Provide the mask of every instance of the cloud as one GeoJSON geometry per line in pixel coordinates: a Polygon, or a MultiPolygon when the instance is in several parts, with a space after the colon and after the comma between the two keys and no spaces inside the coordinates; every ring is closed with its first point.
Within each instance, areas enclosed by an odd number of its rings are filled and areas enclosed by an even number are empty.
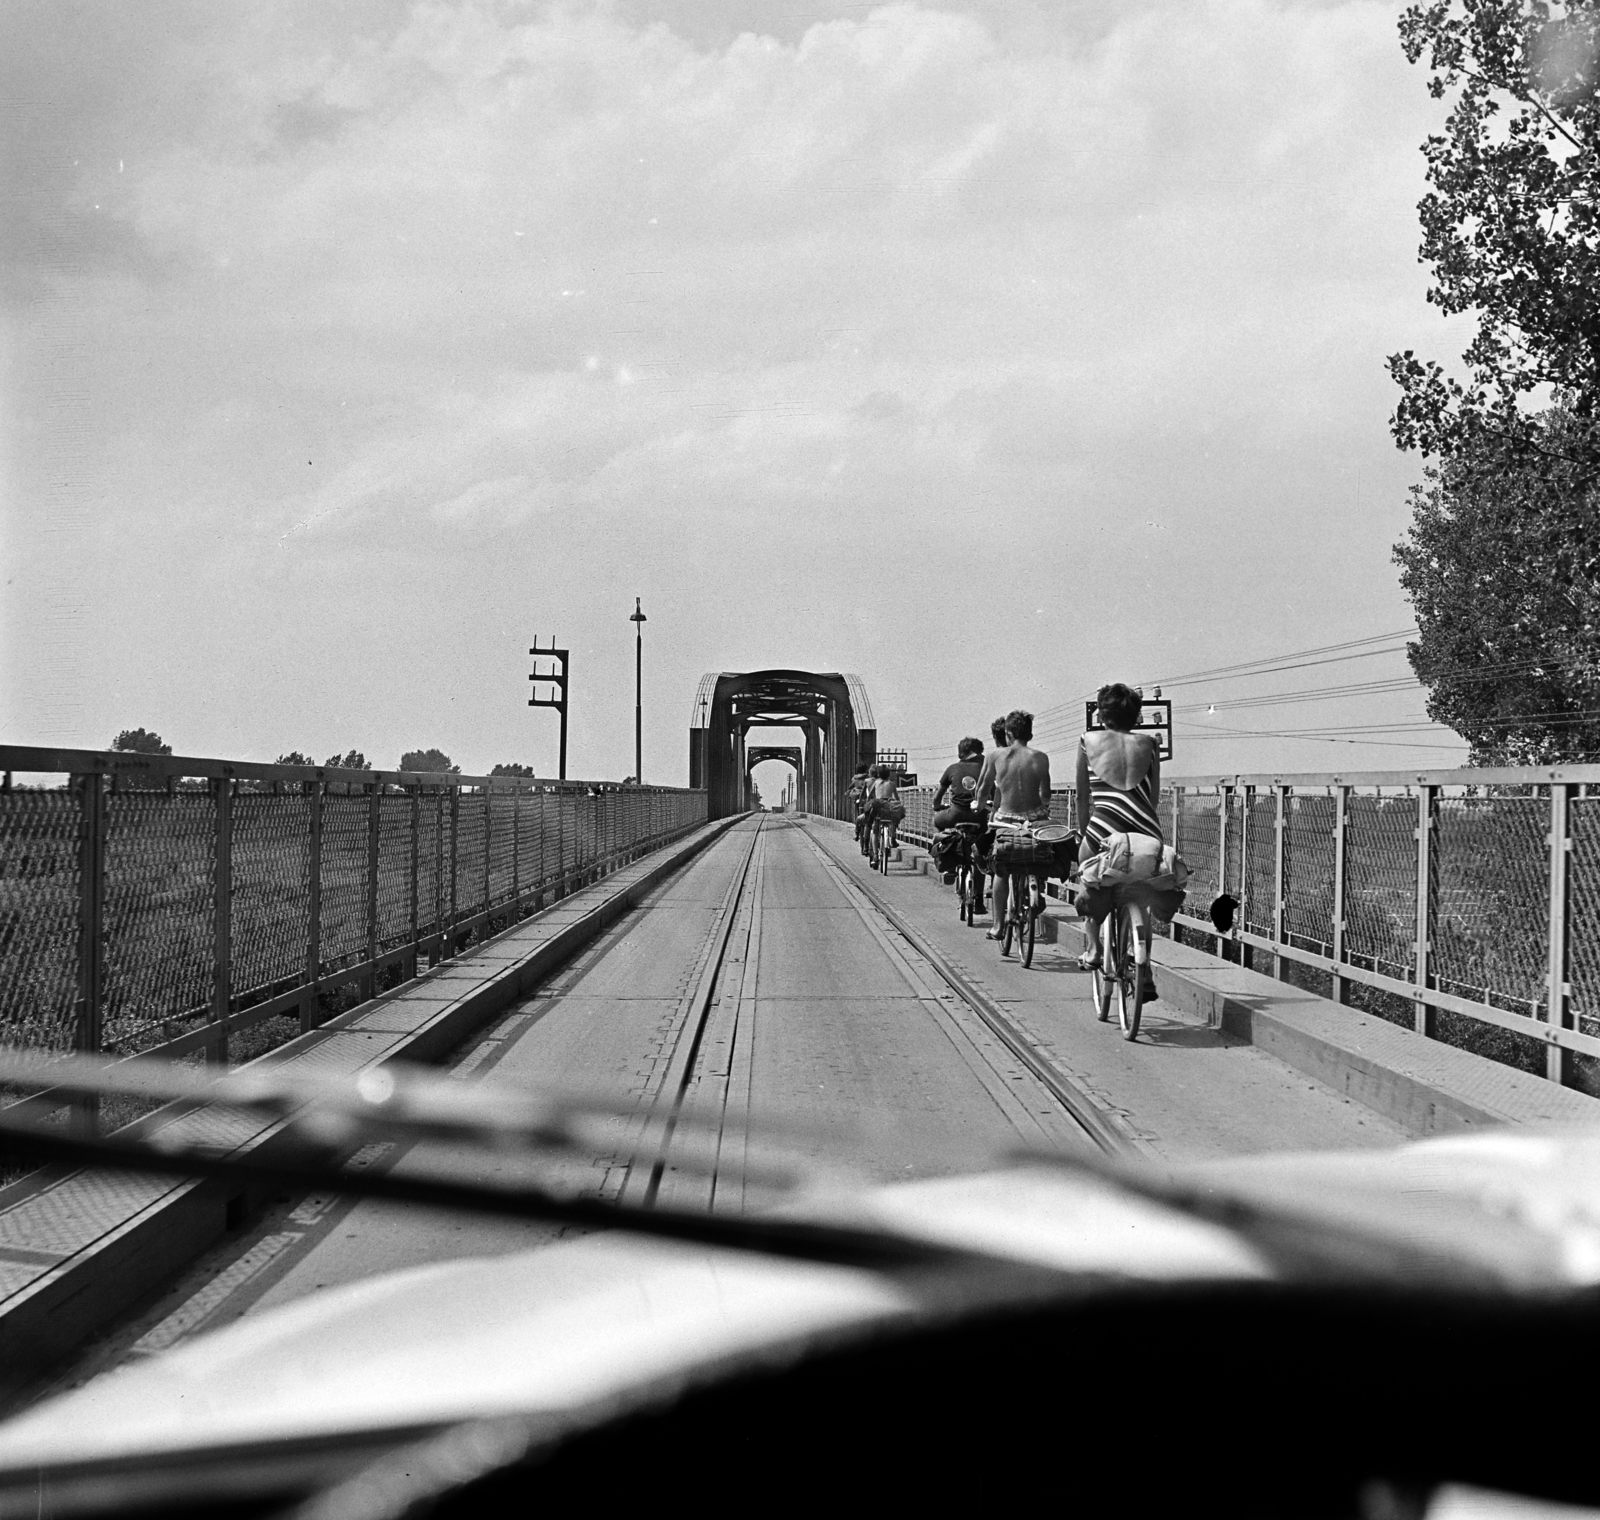
{"type": "MultiPolygon", "coordinates": [[[[1205,526],[1223,521],[1257,532],[1357,453],[1393,493],[1377,524],[1345,515],[1339,573],[1362,581],[1353,616],[1399,602],[1385,563],[1404,471],[1382,440],[1384,351],[1437,345],[1422,316],[1412,213],[1428,101],[1398,56],[1390,8],[1363,0],[1151,0],[1114,7],[890,4],[742,31],[745,8],[689,0],[667,7],[440,4],[172,9],[143,41],[84,23],[67,116],[31,109],[34,160],[65,118],[77,161],[24,176],[33,225],[54,230],[5,252],[27,449],[14,486],[25,516],[67,487],[119,505],[94,528],[108,566],[123,535],[168,535],[187,548],[154,576],[211,575],[224,552],[284,608],[284,580],[326,587],[329,565],[381,550],[400,576],[481,562],[483,533],[527,534],[547,575],[561,554],[607,553],[687,576],[709,548],[751,567],[787,555],[811,626],[849,628],[866,574],[841,550],[873,522],[904,531],[906,624],[923,643],[944,636],[915,591],[957,545],[986,585],[1004,586],[1007,544],[1100,542],[1118,510],[1179,514],[1164,546],[1138,545],[1140,577],[1216,580],[1260,556],[1253,542],[1230,561],[1205,526]],[[118,48],[134,46],[150,90],[122,83],[102,102],[81,80],[111,78],[118,48]]],[[[765,615],[772,588],[759,573],[722,587],[734,604],[765,615]]],[[[126,610],[126,594],[78,562],[99,617],[126,610]]],[[[1270,639],[1286,582],[1264,574],[1260,634],[1270,639]]],[[[891,667],[911,706],[938,699],[926,677],[891,667]]],[[[358,588],[347,593],[378,621],[399,614],[358,588]]],[[[551,586],[582,582],[582,566],[563,563],[551,586]]]]}

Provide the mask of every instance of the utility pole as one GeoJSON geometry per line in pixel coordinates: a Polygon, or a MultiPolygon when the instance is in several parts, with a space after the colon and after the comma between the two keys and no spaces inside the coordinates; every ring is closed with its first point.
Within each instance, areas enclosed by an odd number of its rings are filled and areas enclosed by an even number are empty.
{"type": "Polygon", "coordinates": [[[643,785],[642,772],[642,625],[648,619],[642,612],[640,598],[636,597],[636,609],[629,619],[636,625],[636,748],[634,780],[637,785],[643,785]]]}
{"type": "Polygon", "coordinates": [[[549,683],[559,691],[559,697],[543,698],[538,695],[538,685],[528,705],[532,707],[547,707],[556,709],[559,713],[560,725],[558,778],[566,780],[567,757],[569,650],[555,648],[554,636],[550,649],[539,649],[536,635],[536,644],[528,651],[535,659],[535,668],[528,678],[535,683],[549,683]],[[541,674],[537,666],[542,659],[548,659],[560,666],[559,672],[541,674]]]}

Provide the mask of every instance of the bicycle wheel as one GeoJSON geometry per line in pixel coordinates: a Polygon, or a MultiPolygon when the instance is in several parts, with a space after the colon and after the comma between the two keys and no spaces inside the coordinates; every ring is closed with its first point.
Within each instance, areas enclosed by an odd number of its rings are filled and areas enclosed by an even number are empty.
{"type": "Polygon", "coordinates": [[[958,906],[958,918],[964,922],[968,921],[969,913],[970,874],[967,867],[958,865],[956,872],[955,890],[958,906]]]}
{"type": "Polygon", "coordinates": [[[1037,918],[1034,911],[1033,894],[1034,886],[1031,876],[1025,876],[1021,878],[1027,885],[1019,928],[1021,961],[1024,968],[1030,968],[1035,946],[1037,918]]]}
{"type": "Polygon", "coordinates": [[[1137,1038],[1142,1010],[1144,987],[1141,969],[1136,962],[1133,945],[1136,930],[1129,910],[1123,907],[1116,915],[1118,923],[1116,975],[1119,1025],[1126,1040],[1133,1041],[1137,1038]]]}
{"type": "Polygon", "coordinates": [[[1016,888],[1015,877],[1008,875],[1007,904],[1001,927],[1001,955],[1010,954],[1017,927],[1016,911],[1016,888]]]}
{"type": "Polygon", "coordinates": [[[890,856],[889,831],[885,826],[881,831],[880,842],[880,869],[886,877],[889,873],[890,856]]]}
{"type": "Polygon", "coordinates": [[[1111,929],[1112,915],[1102,922],[1099,936],[1101,959],[1101,964],[1092,971],[1093,990],[1098,1022],[1108,1022],[1112,997],[1111,967],[1113,950],[1111,929]]]}

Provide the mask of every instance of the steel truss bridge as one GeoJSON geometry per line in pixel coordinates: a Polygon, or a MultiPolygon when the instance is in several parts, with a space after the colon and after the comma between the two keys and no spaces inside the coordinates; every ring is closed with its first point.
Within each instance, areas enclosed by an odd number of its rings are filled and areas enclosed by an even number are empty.
{"type": "Polygon", "coordinates": [[[696,693],[689,731],[690,785],[707,791],[709,817],[716,819],[746,811],[751,799],[750,772],[760,759],[781,759],[795,765],[797,811],[841,819],[848,816],[847,790],[856,766],[876,759],[877,731],[864,683],[853,674],[774,669],[755,672],[722,672],[703,675],[696,693]],[[799,751],[749,742],[752,728],[799,728],[803,737],[799,751]]]}

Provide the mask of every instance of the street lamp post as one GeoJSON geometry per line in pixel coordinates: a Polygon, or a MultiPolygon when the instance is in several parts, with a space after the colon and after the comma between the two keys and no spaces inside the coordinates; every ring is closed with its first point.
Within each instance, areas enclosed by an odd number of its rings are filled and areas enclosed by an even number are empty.
{"type": "Polygon", "coordinates": [[[636,746],[634,779],[636,784],[642,785],[642,626],[647,619],[642,612],[640,598],[636,597],[636,611],[629,617],[636,627],[636,746]]]}

